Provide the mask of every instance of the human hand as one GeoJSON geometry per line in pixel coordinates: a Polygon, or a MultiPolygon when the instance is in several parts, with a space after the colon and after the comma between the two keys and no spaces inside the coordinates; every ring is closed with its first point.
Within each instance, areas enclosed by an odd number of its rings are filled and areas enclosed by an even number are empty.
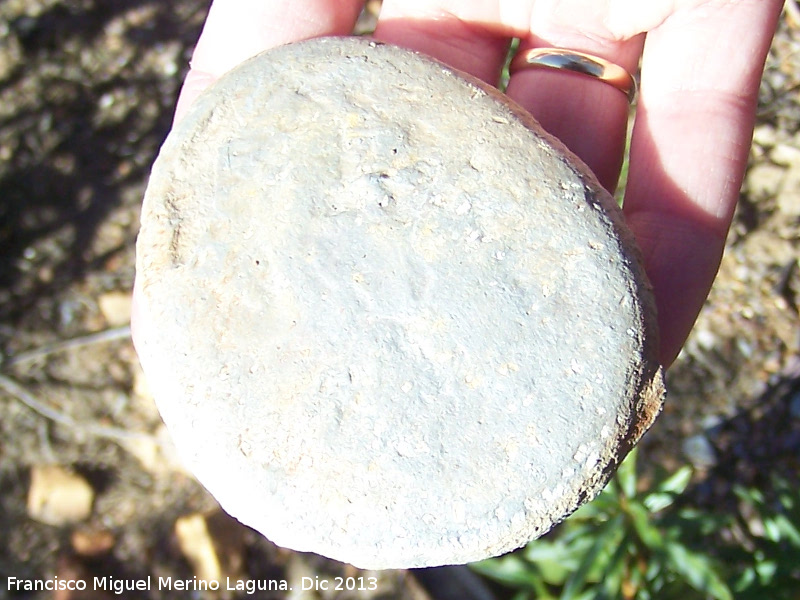
{"type": "MultiPolygon", "coordinates": [[[[417,50],[496,85],[510,37],[520,37],[522,50],[546,45],[598,55],[634,73],[641,59],[641,85],[631,146],[629,172],[623,210],[643,253],[647,271],[655,290],[661,336],[661,361],[667,367],[678,354],[707,295],[716,274],[747,162],[761,72],[783,1],[772,0],[384,0],[375,38],[417,50]]],[[[360,0],[215,0],[197,47],[176,111],[178,121],[198,94],[238,63],[271,47],[316,36],[350,34],[362,7],[360,0]]],[[[506,92],[588,164],[606,189],[614,190],[621,169],[628,115],[626,95],[599,81],[559,71],[524,69],[513,74],[506,92]]]]}

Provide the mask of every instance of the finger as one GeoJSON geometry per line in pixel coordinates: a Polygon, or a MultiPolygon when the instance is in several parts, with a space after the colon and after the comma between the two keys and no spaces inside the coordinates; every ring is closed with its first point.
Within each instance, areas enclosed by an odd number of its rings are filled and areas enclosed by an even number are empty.
{"type": "Polygon", "coordinates": [[[648,35],[642,62],[641,95],[631,144],[631,158],[624,210],[645,257],[646,269],[656,292],[662,341],[661,359],[666,366],[674,360],[687,336],[706,297],[716,273],[739,192],[749,150],[761,72],[782,3],[778,0],[750,0],[733,3],[709,3],[697,9],[677,12],[648,35]]]}
{"type": "Polygon", "coordinates": [[[267,49],[286,43],[324,35],[346,35],[352,32],[359,13],[364,4],[363,0],[215,0],[211,7],[203,30],[193,55],[191,66],[183,87],[176,111],[176,120],[182,117],[188,107],[201,92],[223,74],[241,62],[267,49]]]}
{"type": "MultiPolygon", "coordinates": [[[[590,77],[561,70],[535,69],[522,69],[512,75],[507,90],[508,95],[525,107],[547,131],[558,138],[587,164],[605,188],[613,192],[616,187],[622,163],[626,137],[629,109],[628,99],[624,93],[608,84],[590,77]]],[[[532,31],[521,41],[520,52],[537,47],[554,47],[585,52],[603,58],[623,67],[631,73],[636,73],[642,46],[642,36],[614,41],[615,33],[600,29],[595,32],[579,27],[572,29],[561,29],[549,18],[539,18],[535,12],[532,16],[532,31]]]]}
{"type": "Polygon", "coordinates": [[[377,39],[421,52],[485,81],[491,85],[497,85],[510,38],[514,35],[513,17],[501,14],[498,2],[442,0],[384,0],[374,35],[377,39]]]}

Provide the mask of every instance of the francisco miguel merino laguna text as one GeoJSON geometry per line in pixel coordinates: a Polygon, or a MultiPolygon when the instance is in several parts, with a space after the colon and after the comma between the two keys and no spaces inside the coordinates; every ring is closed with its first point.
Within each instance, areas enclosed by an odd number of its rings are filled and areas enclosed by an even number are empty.
{"type": "MultiPolygon", "coordinates": [[[[191,579],[174,579],[170,577],[158,577],[156,582],[158,590],[183,591],[196,591],[225,589],[233,591],[243,591],[249,594],[253,594],[257,591],[287,591],[291,589],[286,580],[243,580],[226,578],[224,589],[218,580],[203,580],[195,577],[191,579]]],[[[7,580],[7,590],[12,591],[56,591],[60,590],[83,591],[87,589],[87,580],[61,578],[57,576],[47,579],[25,579],[9,576],[7,580]]],[[[149,576],[138,579],[119,579],[106,576],[93,578],[91,589],[95,591],[100,590],[113,592],[118,595],[133,591],[148,591],[152,589],[153,577],[149,576]]]]}
{"type": "MultiPolygon", "coordinates": [[[[226,578],[224,587],[216,580],[205,580],[194,577],[190,579],[174,579],[170,577],[157,577],[158,590],[185,591],[199,591],[223,589],[230,591],[241,591],[252,594],[258,591],[292,591],[286,580],[279,579],[269,580],[246,580],[226,578]]],[[[82,579],[68,579],[55,576],[48,579],[23,579],[15,577],[7,577],[7,587],[9,591],[56,591],[61,590],[82,591],[87,589],[87,581],[82,579]]],[[[364,591],[377,589],[377,577],[336,577],[332,580],[316,577],[301,577],[301,590],[335,590],[364,591]]],[[[120,595],[130,591],[148,591],[152,589],[152,577],[148,576],[140,579],[119,579],[106,576],[92,578],[93,590],[110,591],[120,595]]]]}

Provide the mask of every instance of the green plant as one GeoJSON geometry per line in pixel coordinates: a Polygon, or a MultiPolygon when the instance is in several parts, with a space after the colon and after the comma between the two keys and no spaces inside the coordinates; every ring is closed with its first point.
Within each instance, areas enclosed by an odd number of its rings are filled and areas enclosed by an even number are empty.
{"type": "Polygon", "coordinates": [[[513,38],[510,42],[506,52],[506,55],[501,72],[500,80],[497,88],[504,93],[506,91],[510,78],[510,64],[519,48],[521,39],[517,38],[513,38]]]}
{"type": "Polygon", "coordinates": [[[781,479],[774,478],[768,494],[758,489],[735,486],[734,492],[739,502],[739,511],[730,528],[734,538],[741,542],[728,551],[726,558],[729,562],[738,566],[739,575],[735,578],[731,586],[737,598],[743,600],[769,598],[776,600],[797,599],[800,592],[800,492],[797,487],[781,479]]]}
{"type": "Polygon", "coordinates": [[[676,500],[688,486],[693,473],[689,467],[684,467],[644,490],[636,472],[636,454],[635,450],[623,463],[605,489],[594,501],[581,508],[549,535],[534,541],[518,552],[499,558],[476,563],[473,567],[479,573],[518,590],[514,600],[536,599],[541,600],[659,599],[680,598],[684,600],[707,598],[730,600],[733,596],[717,561],[689,546],[684,540],[688,532],[716,531],[721,524],[702,515],[699,520],[674,519],[676,500]]]}

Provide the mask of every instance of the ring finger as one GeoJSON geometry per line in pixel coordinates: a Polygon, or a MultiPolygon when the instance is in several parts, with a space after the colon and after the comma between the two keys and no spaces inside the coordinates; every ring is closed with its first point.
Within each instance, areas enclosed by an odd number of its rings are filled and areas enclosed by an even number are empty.
{"type": "MultiPolygon", "coordinates": [[[[512,74],[507,90],[508,95],[528,110],[547,131],[558,138],[590,167],[605,188],[613,192],[616,187],[623,159],[629,112],[629,101],[624,92],[601,80],[567,71],[542,68],[521,68],[512,74]]],[[[626,41],[610,42],[576,33],[565,34],[546,28],[539,31],[533,31],[522,40],[518,54],[534,48],[553,47],[588,53],[619,65],[630,73],[636,72],[643,45],[643,36],[638,36],[626,41]]]]}

